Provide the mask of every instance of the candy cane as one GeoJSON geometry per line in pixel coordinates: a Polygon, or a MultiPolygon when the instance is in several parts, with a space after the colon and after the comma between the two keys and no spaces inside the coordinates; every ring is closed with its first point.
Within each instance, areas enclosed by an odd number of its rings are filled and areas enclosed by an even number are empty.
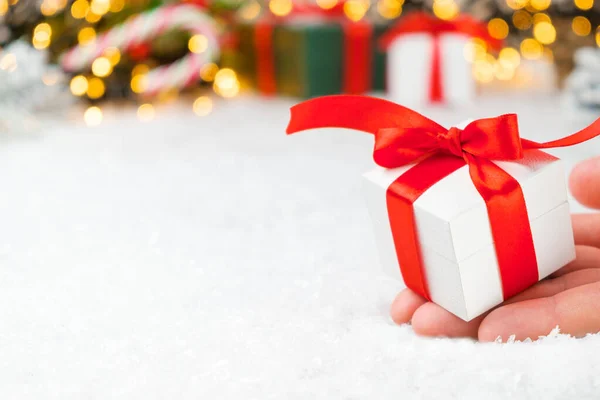
{"type": "Polygon", "coordinates": [[[195,82],[199,77],[199,71],[207,63],[218,57],[219,51],[216,26],[212,18],[204,13],[198,7],[190,5],[175,5],[162,7],[146,13],[141,14],[113,28],[101,35],[93,42],[77,46],[70,50],[61,58],[60,62],[64,70],[71,72],[78,71],[88,67],[109,48],[114,47],[122,51],[145,42],[169,30],[177,29],[186,31],[192,34],[202,34],[208,39],[208,46],[206,50],[200,53],[191,53],[169,65],[153,69],[147,75],[145,81],[144,94],[150,96],[167,89],[174,88],[183,88],[195,82]]]}

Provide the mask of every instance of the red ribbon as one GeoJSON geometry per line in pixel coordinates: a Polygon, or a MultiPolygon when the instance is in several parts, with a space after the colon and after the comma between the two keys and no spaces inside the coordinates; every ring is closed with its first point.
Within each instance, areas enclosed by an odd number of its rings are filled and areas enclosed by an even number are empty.
{"type": "Polygon", "coordinates": [[[257,54],[256,64],[257,72],[257,86],[259,91],[264,94],[269,95],[276,93],[275,57],[272,37],[275,23],[287,21],[298,17],[323,18],[329,21],[343,21],[344,41],[343,78],[343,89],[344,93],[357,94],[366,92],[371,89],[372,50],[371,41],[373,30],[371,25],[365,21],[355,22],[344,22],[343,1],[332,8],[324,9],[316,5],[306,4],[295,4],[291,13],[283,17],[269,15],[256,23],[254,34],[254,43],[257,54]]]}
{"type": "Polygon", "coordinates": [[[490,160],[516,161],[522,159],[525,150],[573,146],[600,135],[600,119],[573,135],[546,143],[538,143],[520,138],[516,114],[510,114],[474,121],[463,129],[453,128],[447,129],[414,111],[385,100],[362,96],[337,95],[321,97],[298,104],[291,109],[291,119],[287,130],[288,134],[315,128],[338,127],[363,131],[375,135],[374,159],[377,164],[388,169],[418,162],[389,186],[386,197],[389,217],[397,255],[403,277],[407,286],[427,299],[430,297],[423,269],[415,222],[413,203],[431,186],[466,164],[474,185],[486,203],[501,279],[504,299],[507,299],[539,281],[537,262],[523,193],[518,182],[490,160]]]}
{"type": "Polygon", "coordinates": [[[441,48],[439,39],[440,35],[448,33],[458,33],[470,37],[475,37],[479,38],[489,45],[493,49],[499,49],[502,45],[502,41],[495,39],[489,35],[485,24],[469,16],[463,15],[448,21],[439,19],[424,12],[413,12],[400,20],[396,25],[381,38],[381,45],[387,49],[398,36],[417,33],[426,33],[432,35],[432,47],[430,76],[429,97],[430,102],[435,103],[442,102],[444,98],[443,89],[441,48]]]}

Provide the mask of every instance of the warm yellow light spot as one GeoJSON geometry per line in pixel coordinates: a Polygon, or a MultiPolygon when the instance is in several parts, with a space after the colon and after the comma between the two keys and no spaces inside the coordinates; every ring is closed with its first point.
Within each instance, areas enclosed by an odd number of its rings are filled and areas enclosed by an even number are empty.
{"type": "Polygon", "coordinates": [[[491,82],[494,78],[494,66],[489,61],[485,60],[479,60],[474,63],[473,68],[473,74],[475,79],[479,82],[483,83],[487,83],[491,82]]]}
{"type": "Polygon", "coordinates": [[[392,19],[396,18],[401,15],[403,8],[402,10],[403,1],[397,0],[380,0],[377,4],[377,9],[379,14],[386,19],[392,19]]]}
{"type": "Polygon", "coordinates": [[[158,101],[162,103],[171,103],[177,100],[179,96],[179,89],[175,88],[170,88],[172,89],[163,90],[159,92],[158,97],[158,101]]]}
{"type": "Polygon", "coordinates": [[[96,39],[96,31],[91,27],[85,27],[79,31],[78,36],[77,34],[79,44],[84,45],[88,44],[92,42],[96,39]]]}
{"type": "Polygon", "coordinates": [[[208,41],[207,37],[201,34],[196,34],[191,37],[188,42],[188,47],[191,52],[196,53],[201,53],[205,51],[208,47],[208,41]]]}
{"type": "Polygon", "coordinates": [[[554,55],[552,49],[548,48],[545,48],[543,54],[547,61],[552,62],[554,61],[554,55]]]}
{"type": "Polygon", "coordinates": [[[291,12],[293,7],[293,5],[292,0],[270,0],[269,4],[269,8],[271,12],[277,16],[285,16],[291,12]]]}
{"type": "Polygon", "coordinates": [[[499,54],[499,60],[501,60],[509,63],[515,68],[519,66],[520,64],[521,58],[519,53],[516,49],[511,47],[507,47],[502,49],[499,54]]]}
{"type": "Polygon", "coordinates": [[[15,5],[17,4],[19,0],[9,0],[10,5],[15,5]]]}
{"type": "MultiPolygon", "coordinates": [[[[43,16],[51,16],[55,14],[58,10],[58,8],[56,5],[54,1],[52,1],[44,0],[40,6],[40,10],[43,16]]],[[[1,13],[1,8],[2,0],[0,0],[0,15],[1,13]]]]}
{"type": "Polygon", "coordinates": [[[121,58],[121,54],[118,48],[114,47],[108,47],[103,53],[103,54],[110,62],[113,67],[118,64],[121,58]]]}
{"type": "Polygon", "coordinates": [[[134,76],[147,74],[149,72],[149,68],[147,65],[143,64],[137,64],[132,70],[132,74],[131,72],[132,77],[134,76]]]}
{"type": "Polygon", "coordinates": [[[92,106],[87,109],[84,114],[84,119],[85,123],[89,126],[95,126],[99,125],[102,121],[103,117],[102,112],[100,108],[95,106],[92,106]]]}
{"type": "Polygon", "coordinates": [[[506,2],[509,7],[515,10],[518,10],[523,8],[526,7],[529,2],[529,0],[507,0],[506,2]]]}
{"type": "Polygon", "coordinates": [[[89,3],[85,0],[76,0],[71,6],[71,15],[76,19],[84,19],[89,11],[89,3]]]}
{"type": "Polygon", "coordinates": [[[471,63],[485,58],[487,54],[487,48],[486,43],[479,39],[472,39],[464,46],[463,54],[466,60],[471,63]]]}
{"type": "Polygon", "coordinates": [[[32,43],[34,47],[34,48],[39,49],[38,50],[46,48],[50,45],[50,36],[45,32],[41,32],[33,36],[32,43]]]}
{"type": "Polygon", "coordinates": [[[208,63],[203,66],[200,70],[200,77],[203,81],[207,82],[211,82],[214,80],[215,76],[219,70],[218,66],[216,64],[212,63],[208,63]]]}
{"type": "Polygon", "coordinates": [[[155,111],[153,105],[151,104],[146,103],[139,106],[137,113],[138,119],[143,122],[148,122],[154,119],[155,115],[155,111]]]}
{"type": "Polygon", "coordinates": [[[543,46],[536,40],[531,38],[527,38],[522,41],[520,45],[520,50],[523,58],[533,60],[540,59],[542,55],[543,50],[543,46]]]}
{"type": "Polygon", "coordinates": [[[201,116],[205,116],[211,113],[211,112],[213,108],[213,104],[212,99],[206,96],[201,96],[196,99],[193,104],[193,110],[196,115],[201,116]]]}
{"type": "Polygon", "coordinates": [[[368,10],[370,6],[369,0],[349,0],[345,2],[343,7],[344,13],[351,21],[358,21],[362,19],[368,10]]]}
{"type": "Polygon", "coordinates": [[[102,17],[101,15],[93,13],[94,12],[88,12],[86,16],[85,15],[85,19],[87,22],[94,23],[98,22],[102,17]]]}
{"type": "Polygon", "coordinates": [[[113,67],[111,63],[108,58],[104,57],[98,57],[92,64],[92,70],[93,74],[99,77],[105,77],[111,74],[113,67]]]}
{"type": "Polygon", "coordinates": [[[90,8],[91,12],[98,15],[103,15],[107,13],[109,11],[110,7],[110,1],[108,0],[92,0],[92,2],[90,8]]]}
{"type": "Polygon", "coordinates": [[[497,79],[503,81],[507,81],[513,78],[515,74],[515,68],[509,61],[499,59],[498,61],[494,63],[494,74],[497,79]]]}
{"type": "Polygon", "coordinates": [[[551,4],[551,0],[530,0],[530,6],[535,9],[541,11],[548,9],[551,4]]]}
{"type": "Polygon", "coordinates": [[[535,39],[541,43],[547,45],[553,43],[556,39],[556,31],[554,27],[551,23],[547,22],[540,22],[534,26],[533,32],[535,39]]]}
{"type": "Polygon", "coordinates": [[[525,30],[530,28],[532,24],[532,17],[527,11],[523,10],[517,10],[513,15],[512,19],[513,23],[516,28],[521,30],[525,30]]]}
{"type": "Polygon", "coordinates": [[[551,18],[545,13],[535,13],[533,17],[533,25],[543,22],[551,23],[551,18]]]}
{"type": "Polygon", "coordinates": [[[445,20],[450,20],[454,18],[458,15],[459,11],[459,7],[454,0],[434,0],[433,9],[433,13],[439,18],[445,20]]]}
{"type": "Polygon", "coordinates": [[[588,10],[592,8],[594,4],[594,0],[574,0],[575,6],[580,9],[583,10],[588,10]]]}
{"type": "Polygon", "coordinates": [[[76,96],[80,96],[84,95],[87,91],[88,87],[88,81],[85,77],[81,75],[76,75],[78,76],[73,77],[70,83],[70,90],[72,94],[76,96]]]}
{"type": "Polygon", "coordinates": [[[317,5],[321,8],[324,9],[330,9],[334,7],[338,4],[338,0],[316,0],[317,5]]]}
{"type": "Polygon", "coordinates": [[[218,71],[214,78],[213,88],[215,92],[223,97],[228,98],[236,96],[238,94],[240,87],[239,81],[235,72],[229,68],[225,68],[218,71]]]}
{"type": "Polygon", "coordinates": [[[42,79],[43,83],[47,86],[52,86],[58,83],[59,77],[58,73],[56,72],[47,72],[43,74],[42,79]]]}
{"type": "Polygon", "coordinates": [[[580,16],[575,16],[577,17],[573,18],[572,25],[572,29],[575,34],[579,36],[586,36],[590,34],[591,33],[591,29],[592,27],[590,22],[586,17],[580,16]]]}
{"type": "Polygon", "coordinates": [[[99,78],[93,77],[88,82],[88,87],[86,92],[88,97],[91,99],[97,99],[103,96],[105,92],[105,85],[103,81],[99,78]]]}
{"type": "Polygon", "coordinates": [[[598,27],[597,26],[596,31],[595,37],[596,45],[600,47],[600,27],[598,27]]]}
{"type": "Polygon", "coordinates": [[[11,53],[7,53],[1,58],[0,59],[0,69],[6,71],[10,72],[14,71],[17,67],[17,60],[15,55],[11,53]]]}
{"type": "Polygon", "coordinates": [[[242,19],[249,20],[253,20],[259,16],[261,9],[261,5],[256,1],[251,1],[243,7],[240,11],[240,15],[242,19]]]}
{"type": "Polygon", "coordinates": [[[8,4],[7,0],[0,0],[0,16],[1,16],[5,15],[8,11],[8,4]]]}
{"type": "Polygon", "coordinates": [[[139,74],[132,77],[130,85],[133,92],[138,94],[144,92],[146,88],[146,75],[144,74],[139,74]]]}
{"type": "Polygon", "coordinates": [[[488,31],[490,35],[494,38],[499,39],[505,39],[508,35],[509,31],[509,27],[507,23],[502,19],[498,18],[494,18],[488,22],[488,31]]]}
{"type": "Polygon", "coordinates": [[[118,12],[122,11],[125,5],[125,0],[111,0],[110,3],[110,11],[114,13],[118,13],[118,12]]]}

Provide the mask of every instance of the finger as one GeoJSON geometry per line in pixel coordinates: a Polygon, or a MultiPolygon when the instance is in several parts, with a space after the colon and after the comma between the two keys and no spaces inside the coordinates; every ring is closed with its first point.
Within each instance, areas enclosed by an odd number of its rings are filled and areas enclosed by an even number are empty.
{"type": "Polygon", "coordinates": [[[592,159],[584,161],[576,166],[571,173],[569,182],[571,191],[574,197],[581,203],[586,206],[594,208],[600,208],[600,156],[592,159]]]}
{"type": "Polygon", "coordinates": [[[575,243],[579,245],[591,246],[600,248],[600,214],[572,214],[572,220],[575,243]]]}
{"type": "Polygon", "coordinates": [[[551,278],[556,278],[558,277],[574,271],[588,269],[596,269],[600,268],[600,248],[585,246],[576,246],[576,258],[577,259],[550,275],[551,278]]]}
{"type": "Polygon", "coordinates": [[[599,281],[600,281],[600,268],[593,268],[591,269],[587,269],[577,270],[563,275],[554,279],[543,280],[521,293],[511,298],[502,305],[505,305],[533,299],[553,296],[570,289],[599,281]]]}
{"type": "Polygon", "coordinates": [[[540,298],[512,304],[496,309],[487,316],[481,324],[478,335],[481,341],[492,341],[500,336],[505,342],[512,334],[519,340],[523,340],[529,337],[534,339],[547,334],[558,325],[563,333],[568,333],[574,336],[583,336],[588,333],[595,333],[600,331],[600,281],[568,290],[551,297],[540,298]]]}
{"type": "Polygon", "coordinates": [[[394,300],[390,308],[390,314],[393,321],[397,324],[404,324],[410,322],[415,312],[419,307],[427,302],[427,300],[409,289],[405,289],[399,293],[394,300]]]}
{"type": "Polygon", "coordinates": [[[456,316],[447,311],[436,304],[429,302],[419,307],[414,314],[412,320],[412,325],[414,330],[418,335],[436,337],[466,337],[477,338],[478,330],[480,324],[484,317],[482,316],[468,322],[464,321],[456,316]]]}

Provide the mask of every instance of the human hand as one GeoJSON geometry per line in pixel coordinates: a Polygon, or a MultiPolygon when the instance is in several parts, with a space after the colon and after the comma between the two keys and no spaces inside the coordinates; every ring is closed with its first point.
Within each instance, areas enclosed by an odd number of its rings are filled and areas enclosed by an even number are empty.
{"type": "MultiPolygon", "coordinates": [[[[504,342],[513,334],[519,341],[529,337],[533,339],[547,334],[558,325],[563,333],[579,336],[600,331],[600,214],[579,214],[572,217],[576,248],[576,260],[518,295],[510,299],[491,311],[469,322],[464,321],[435,304],[427,301],[409,289],[401,291],[393,302],[390,312],[393,320],[399,324],[411,322],[416,334],[426,336],[463,337],[477,338],[482,341],[493,341],[500,336],[504,342]]],[[[600,209],[600,157],[580,163],[573,171],[570,178],[570,185],[572,193],[581,204],[593,208],[600,209]]]]}

